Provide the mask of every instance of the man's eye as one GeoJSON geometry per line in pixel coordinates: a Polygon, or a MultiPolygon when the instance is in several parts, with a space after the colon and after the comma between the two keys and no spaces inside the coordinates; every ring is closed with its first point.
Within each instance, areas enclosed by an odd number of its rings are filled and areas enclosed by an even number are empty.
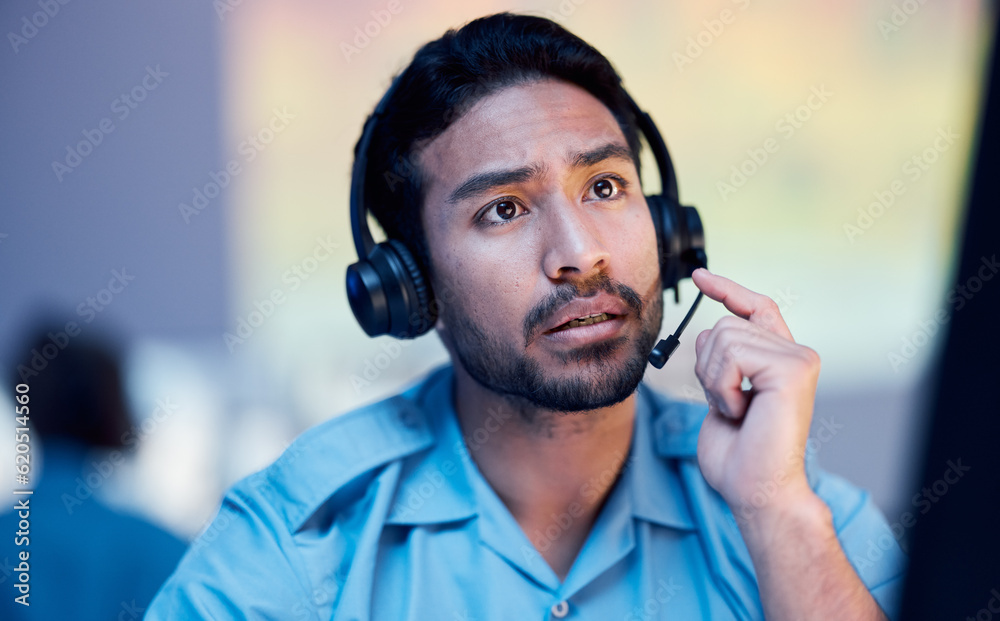
{"type": "Polygon", "coordinates": [[[512,219],[518,215],[519,205],[515,202],[511,200],[501,200],[490,206],[483,215],[481,219],[483,222],[495,224],[502,224],[512,219]]]}
{"type": "Polygon", "coordinates": [[[615,198],[625,186],[624,181],[614,177],[606,177],[596,181],[591,187],[592,195],[598,199],[608,199],[615,198]]]}

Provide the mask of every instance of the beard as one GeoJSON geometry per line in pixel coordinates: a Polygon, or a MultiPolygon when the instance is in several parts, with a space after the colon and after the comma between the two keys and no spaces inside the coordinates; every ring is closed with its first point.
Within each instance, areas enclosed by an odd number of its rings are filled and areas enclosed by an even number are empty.
{"type": "Polygon", "coordinates": [[[565,283],[528,313],[524,322],[523,347],[502,338],[475,322],[454,303],[442,307],[442,316],[451,333],[452,346],[460,363],[475,381],[489,390],[535,408],[563,412],[581,412],[610,406],[625,400],[633,393],[644,376],[650,352],[657,341],[662,321],[663,301],[658,278],[654,284],[655,290],[646,302],[630,287],[601,274],[584,284],[565,283]],[[600,289],[623,300],[639,323],[639,329],[630,336],[623,335],[553,354],[565,365],[571,365],[564,376],[547,376],[540,361],[526,353],[526,349],[546,320],[573,298],[593,296],[600,289]],[[616,359],[622,351],[627,351],[623,360],[616,359]]]}

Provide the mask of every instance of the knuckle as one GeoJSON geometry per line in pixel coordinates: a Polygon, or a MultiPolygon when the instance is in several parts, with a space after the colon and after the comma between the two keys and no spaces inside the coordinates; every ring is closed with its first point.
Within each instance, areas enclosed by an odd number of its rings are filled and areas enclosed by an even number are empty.
{"type": "Polygon", "coordinates": [[[700,355],[702,352],[712,332],[711,330],[704,330],[698,334],[695,340],[695,345],[696,355],[700,355]]]}
{"type": "Polygon", "coordinates": [[[724,361],[721,356],[713,356],[713,357],[703,372],[706,386],[710,384],[714,385],[715,381],[721,376],[724,368],[724,361]]]}
{"type": "Polygon", "coordinates": [[[760,302],[762,310],[771,312],[775,314],[779,314],[780,310],[778,305],[771,297],[762,294],[760,302]]]}
{"type": "Polygon", "coordinates": [[[758,316],[762,319],[764,324],[768,326],[772,325],[781,318],[780,310],[777,303],[772,298],[762,295],[759,304],[758,316]]]}
{"type": "Polygon", "coordinates": [[[806,362],[809,367],[818,371],[821,365],[821,359],[819,353],[807,346],[800,346],[802,354],[806,362]]]}
{"type": "Polygon", "coordinates": [[[695,374],[702,386],[706,386],[708,382],[709,378],[707,369],[708,365],[708,360],[703,357],[697,361],[694,370],[695,374]]]}
{"type": "Polygon", "coordinates": [[[725,359],[731,359],[743,351],[743,344],[738,338],[738,333],[733,330],[726,330],[721,332],[716,339],[716,348],[719,353],[719,357],[725,359]]]}
{"type": "Polygon", "coordinates": [[[796,345],[794,352],[795,352],[793,359],[795,366],[803,373],[811,375],[818,375],[820,369],[821,363],[819,354],[814,350],[806,346],[796,345]]]}
{"type": "Polygon", "coordinates": [[[726,315],[718,320],[715,327],[717,329],[734,329],[743,327],[747,323],[744,319],[731,315],[726,315]]]}
{"type": "Polygon", "coordinates": [[[705,385],[705,381],[703,367],[700,360],[695,366],[694,369],[695,376],[702,385],[703,386],[705,385]]]}

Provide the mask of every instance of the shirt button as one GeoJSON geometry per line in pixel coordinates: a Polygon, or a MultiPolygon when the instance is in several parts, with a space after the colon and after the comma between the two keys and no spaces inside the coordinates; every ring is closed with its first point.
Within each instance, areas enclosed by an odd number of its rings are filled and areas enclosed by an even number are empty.
{"type": "Polygon", "coordinates": [[[559,602],[555,604],[551,607],[551,613],[554,618],[563,618],[567,616],[569,612],[569,606],[568,602],[564,600],[559,602]]]}

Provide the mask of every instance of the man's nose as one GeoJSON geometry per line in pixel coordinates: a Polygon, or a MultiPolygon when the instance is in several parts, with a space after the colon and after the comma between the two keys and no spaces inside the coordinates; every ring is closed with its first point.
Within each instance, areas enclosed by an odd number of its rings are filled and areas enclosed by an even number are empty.
{"type": "Polygon", "coordinates": [[[587,208],[577,204],[565,197],[558,197],[546,210],[546,218],[542,244],[544,249],[543,260],[543,270],[548,277],[554,280],[586,280],[609,268],[610,254],[602,239],[597,221],[587,212],[587,208]]]}

